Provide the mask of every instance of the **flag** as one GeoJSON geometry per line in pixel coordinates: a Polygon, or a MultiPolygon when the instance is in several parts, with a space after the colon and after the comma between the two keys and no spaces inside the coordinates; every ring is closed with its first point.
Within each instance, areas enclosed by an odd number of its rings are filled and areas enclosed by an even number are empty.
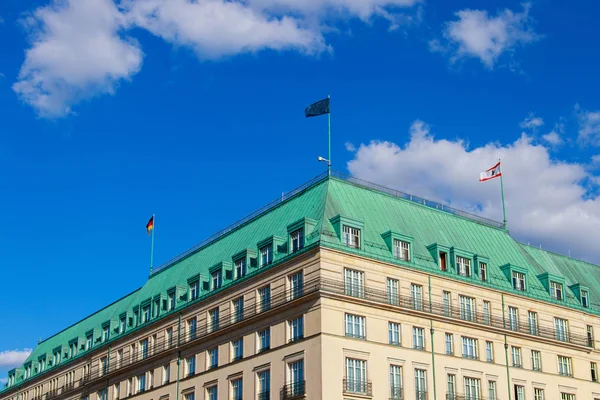
{"type": "Polygon", "coordinates": [[[330,98],[326,98],[308,106],[305,110],[305,117],[312,117],[330,113],[330,98]]]}
{"type": "Polygon", "coordinates": [[[484,172],[481,172],[479,181],[481,182],[489,180],[495,178],[500,177],[502,174],[500,165],[499,161],[497,164],[484,172]]]}
{"type": "Polygon", "coordinates": [[[146,225],[146,227],[148,235],[150,235],[150,232],[153,230],[154,226],[154,216],[152,216],[146,225]]]}

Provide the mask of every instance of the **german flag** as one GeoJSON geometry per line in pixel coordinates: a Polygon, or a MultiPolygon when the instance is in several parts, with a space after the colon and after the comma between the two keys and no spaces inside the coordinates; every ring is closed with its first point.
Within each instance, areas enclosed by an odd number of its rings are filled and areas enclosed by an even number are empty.
{"type": "Polygon", "coordinates": [[[146,228],[149,236],[154,227],[154,214],[150,219],[146,225],[146,228]]]}

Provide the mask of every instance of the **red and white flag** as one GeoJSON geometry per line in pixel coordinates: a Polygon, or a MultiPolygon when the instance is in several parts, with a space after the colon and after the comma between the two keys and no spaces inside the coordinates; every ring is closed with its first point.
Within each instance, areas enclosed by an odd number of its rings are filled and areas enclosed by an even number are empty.
{"type": "Polygon", "coordinates": [[[500,164],[500,160],[496,165],[485,171],[480,173],[480,177],[479,181],[481,182],[489,180],[495,178],[500,177],[502,174],[500,164]]]}

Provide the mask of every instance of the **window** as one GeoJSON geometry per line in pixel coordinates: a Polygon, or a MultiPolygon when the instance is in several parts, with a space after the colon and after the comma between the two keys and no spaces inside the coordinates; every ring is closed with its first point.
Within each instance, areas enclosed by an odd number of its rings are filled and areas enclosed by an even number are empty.
{"type": "Polygon", "coordinates": [[[108,357],[102,357],[100,360],[100,372],[102,376],[108,372],[108,357]]]}
{"type": "Polygon", "coordinates": [[[560,356],[559,354],[558,359],[558,370],[560,375],[567,376],[572,376],[572,361],[570,357],[560,356]]]}
{"type": "Polygon", "coordinates": [[[483,282],[486,282],[488,280],[487,273],[487,264],[482,262],[479,262],[479,266],[480,278],[483,282]]]}
{"type": "Polygon", "coordinates": [[[365,360],[362,360],[350,358],[346,358],[346,378],[344,387],[344,391],[349,393],[367,394],[367,364],[365,360]]]}
{"type": "Polygon", "coordinates": [[[198,298],[199,294],[199,281],[195,281],[191,283],[189,288],[190,292],[190,301],[196,300],[198,298]]]}
{"type": "Polygon", "coordinates": [[[219,329],[219,309],[220,308],[216,307],[208,311],[208,332],[212,332],[219,329]]]}
{"type": "Polygon", "coordinates": [[[427,400],[427,388],[426,375],[426,371],[421,369],[415,369],[415,388],[416,400],[427,400]]]}
{"type": "MultiPolygon", "coordinates": [[[[86,336],[86,350],[88,350],[92,348],[93,344],[93,336],[94,335],[90,334],[86,336]]],[[[53,363],[53,365],[55,365],[60,362],[60,359],[57,363],[53,363]]],[[[60,352],[58,352],[59,356],[58,358],[60,358],[60,352]]]]}
{"type": "Polygon", "coordinates": [[[533,335],[538,335],[538,321],[537,312],[529,311],[528,312],[528,317],[529,333],[533,335]]]}
{"type": "Polygon", "coordinates": [[[235,323],[240,321],[243,319],[244,305],[244,300],[243,296],[240,297],[232,301],[232,306],[233,310],[232,315],[232,322],[235,323]]]}
{"type": "Polygon", "coordinates": [[[509,325],[510,329],[516,331],[519,329],[519,325],[518,310],[517,308],[509,306],[508,308],[509,320],[509,325]]]}
{"type": "Polygon", "coordinates": [[[257,372],[257,381],[258,385],[257,392],[259,400],[270,400],[270,370],[268,369],[257,372]]]}
{"type": "Polygon", "coordinates": [[[108,341],[110,336],[110,326],[108,325],[103,327],[102,339],[103,343],[104,341],[108,341]]]}
{"type": "Polygon", "coordinates": [[[145,373],[138,376],[137,379],[138,386],[137,387],[137,393],[140,393],[145,391],[146,389],[146,377],[145,373]]]}
{"type": "Polygon", "coordinates": [[[359,297],[364,297],[364,274],[363,272],[350,269],[344,269],[345,289],[345,294],[350,296],[359,297]]]}
{"type": "Polygon", "coordinates": [[[587,325],[586,327],[587,339],[587,343],[589,347],[595,347],[594,344],[593,326],[591,325],[587,325]]]}
{"type": "Polygon", "coordinates": [[[97,396],[98,400],[108,400],[108,392],[106,388],[102,389],[97,393],[97,396]]]}
{"type": "Polygon", "coordinates": [[[186,359],[186,376],[191,376],[195,374],[195,356],[191,356],[186,359]]]}
{"type": "Polygon", "coordinates": [[[174,344],[173,328],[168,328],[166,331],[166,343],[169,348],[173,346],[174,344]]]}
{"type": "Polygon", "coordinates": [[[420,350],[424,350],[425,346],[424,345],[424,328],[417,327],[413,327],[413,348],[416,349],[420,350]]]}
{"type": "Polygon", "coordinates": [[[454,351],[453,334],[449,333],[445,333],[445,354],[448,355],[454,355],[454,351]]]}
{"type": "Polygon", "coordinates": [[[563,288],[562,284],[555,282],[550,281],[551,296],[552,298],[559,301],[563,300],[563,288]]]}
{"type": "Polygon", "coordinates": [[[303,229],[299,229],[291,233],[290,238],[291,236],[291,244],[292,252],[295,252],[302,249],[304,246],[304,231],[303,229]]]}
{"type": "Polygon", "coordinates": [[[531,350],[532,364],[532,370],[537,371],[541,371],[541,355],[540,351],[535,350],[531,350]]]}
{"type": "Polygon", "coordinates": [[[597,382],[598,380],[598,372],[597,363],[595,362],[591,362],[590,365],[591,375],[591,379],[593,382],[597,382]]]}
{"type": "Polygon", "coordinates": [[[390,322],[388,324],[388,334],[389,344],[395,345],[399,346],[401,342],[400,341],[400,323],[390,322]]]}
{"type": "Polygon", "coordinates": [[[441,271],[447,271],[447,253],[443,252],[439,252],[439,256],[440,268],[441,271]]]}
{"type": "Polygon", "coordinates": [[[465,400],[481,400],[481,384],[480,379],[465,377],[464,380],[464,396],[465,400]]]}
{"type": "Polygon", "coordinates": [[[192,340],[196,338],[197,328],[197,322],[196,318],[193,318],[187,321],[187,326],[189,335],[189,339],[192,340]]]}
{"type": "Polygon", "coordinates": [[[408,261],[410,262],[410,243],[408,242],[397,239],[394,239],[393,243],[394,253],[394,257],[401,260],[408,261]]]}
{"type": "Polygon", "coordinates": [[[127,396],[131,396],[134,389],[133,384],[133,378],[129,378],[127,382],[127,396]]]}
{"type": "Polygon", "coordinates": [[[497,396],[496,381],[488,381],[488,394],[489,400],[497,400],[497,396]]]}
{"type": "Polygon", "coordinates": [[[484,322],[486,325],[490,325],[491,323],[491,305],[489,301],[483,301],[483,314],[484,322]]]}
{"type": "Polygon", "coordinates": [[[167,364],[163,366],[162,377],[162,383],[164,384],[168,384],[170,381],[170,364],[167,364]]]}
{"type": "Polygon", "coordinates": [[[269,309],[270,309],[271,295],[271,293],[270,286],[268,285],[258,289],[258,301],[259,299],[258,307],[258,311],[261,312],[265,311],[269,309]]]}
{"type": "Polygon", "coordinates": [[[302,395],[304,394],[304,365],[303,360],[296,360],[298,361],[291,362],[287,364],[287,378],[288,386],[286,390],[288,397],[292,397],[302,395]]]}
{"type": "Polygon", "coordinates": [[[218,389],[217,385],[212,385],[214,386],[207,387],[206,392],[206,399],[209,400],[218,400],[218,389]]]}
{"type": "Polygon", "coordinates": [[[272,243],[261,248],[260,249],[260,267],[263,267],[268,265],[272,263],[273,259],[273,248],[272,243]]]}
{"type": "Polygon", "coordinates": [[[246,262],[246,258],[240,258],[234,262],[234,265],[235,279],[243,278],[246,274],[247,269],[246,262]]]}
{"type": "Polygon", "coordinates": [[[518,368],[522,367],[521,356],[521,348],[519,347],[512,346],[511,349],[512,359],[512,363],[513,367],[518,367],[518,368]]]}
{"type": "Polygon", "coordinates": [[[422,310],[422,287],[421,285],[411,284],[411,302],[412,308],[418,310],[422,310]]]}
{"type": "Polygon", "coordinates": [[[561,400],[575,400],[575,394],[567,393],[561,393],[561,400]]]}
{"type": "Polygon", "coordinates": [[[513,288],[516,290],[525,291],[526,289],[526,281],[525,274],[519,272],[513,271],[512,274],[512,280],[513,288]]]}
{"type": "Polygon", "coordinates": [[[221,288],[222,284],[222,273],[221,269],[214,270],[216,271],[211,272],[211,289],[214,290],[221,288]]]}
{"type": "Polygon", "coordinates": [[[303,275],[302,271],[292,275],[288,277],[288,280],[290,292],[289,291],[290,300],[292,300],[302,296],[303,286],[303,275]]]}
{"type": "Polygon", "coordinates": [[[345,246],[355,248],[360,248],[360,229],[359,229],[344,225],[343,228],[343,241],[345,246]]]}
{"type": "Polygon", "coordinates": [[[515,393],[514,399],[517,400],[525,400],[525,393],[524,386],[518,385],[514,385],[515,393]]]}
{"type": "Polygon", "coordinates": [[[365,317],[351,314],[345,314],[345,336],[352,337],[361,339],[365,339],[365,317]]]}
{"type": "MultiPolygon", "coordinates": [[[[75,357],[77,354],[77,342],[74,342],[69,344],[69,358],[75,357]]],[[[45,368],[45,359],[42,359],[41,362],[41,370],[42,372],[45,368]]]]}
{"type": "Polygon", "coordinates": [[[443,300],[444,314],[447,318],[451,316],[452,305],[451,298],[451,293],[447,291],[443,291],[443,300]]]}
{"type": "Polygon", "coordinates": [[[140,322],[144,323],[148,322],[151,318],[151,309],[150,305],[146,305],[148,306],[144,306],[142,310],[142,321],[140,322]]]}
{"type": "Polygon", "coordinates": [[[448,374],[447,377],[447,397],[446,395],[447,400],[455,400],[456,398],[456,389],[455,385],[456,377],[454,374],[448,374]]]}
{"type": "Polygon", "coordinates": [[[401,366],[394,365],[390,365],[390,400],[402,400],[402,368],[401,366]]]}
{"type": "Polygon", "coordinates": [[[140,341],[140,347],[141,351],[142,359],[144,359],[148,357],[148,339],[143,339],[145,340],[140,341]]]}
{"type": "Polygon", "coordinates": [[[581,290],[581,294],[580,295],[581,299],[581,303],[584,308],[589,308],[589,298],[588,291],[586,290],[581,290]]]}
{"type": "Polygon", "coordinates": [[[494,360],[493,342],[487,340],[485,345],[486,347],[486,361],[489,362],[493,362],[494,360]]]}
{"type": "Polygon", "coordinates": [[[218,347],[215,347],[208,351],[209,355],[208,369],[212,369],[218,367],[218,359],[219,357],[218,352],[218,347]]]}
{"type": "Polygon", "coordinates": [[[471,297],[460,295],[459,297],[460,309],[460,313],[461,319],[469,321],[475,321],[475,299],[471,297]]]}
{"type": "Polygon", "coordinates": [[[478,359],[478,343],[477,339],[472,338],[468,337],[462,337],[462,352],[463,358],[476,359],[478,359]]]}
{"type": "Polygon", "coordinates": [[[184,400],[195,400],[195,396],[194,392],[190,392],[192,393],[188,393],[184,395],[184,400]]]}
{"type": "Polygon", "coordinates": [[[545,400],[544,394],[544,390],[540,388],[534,388],[534,400],[545,400]]]}
{"type": "Polygon", "coordinates": [[[471,260],[460,256],[456,256],[456,268],[458,275],[469,277],[471,276],[471,266],[470,264],[471,260]]]}
{"type": "Polygon", "coordinates": [[[125,332],[126,328],[126,316],[125,318],[124,316],[120,318],[119,325],[119,333],[121,334],[125,332]]]}
{"type": "Polygon", "coordinates": [[[168,294],[168,310],[172,310],[175,309],[176,305],[176,296],[175,292],[172,292],[168,294]]]}
{"type": "Polygon", "coordinates": [[[564,319],[554,317],[555,333],[555,335],[556,339],[562,341],[566,342],[569,340],[569,336],[568,321],[564,319]]]}
{"type": "Polygon", "coordinates": [[[243,357],[243,339],[241,338],[234,341],[232,341],[232,361],[236,361],[242,359],[243,357]]]}
{"type": "Polygon", "coordinates": [[[262,352],[267,350],[270,349],[270,328],[268,328],[258,332],[258,352],[262,352]]]}
{"type": "Polygon", "coordinates": [[[387,298],[388,304],[397,305],[395,306],[399,305],[399,283],[397,279],[387,278],[387,298]]]}
{"type": "Polygon", "coordinates": [[[289,321],[290,341],[294,341],[299,340],[303,338],[303,318],[302,316],[293,320],[289,321]]]}

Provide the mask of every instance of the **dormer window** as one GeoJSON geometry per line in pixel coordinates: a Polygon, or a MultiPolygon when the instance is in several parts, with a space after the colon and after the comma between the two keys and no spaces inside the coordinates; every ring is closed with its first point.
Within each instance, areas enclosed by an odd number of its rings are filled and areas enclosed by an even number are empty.
{"type": "Polygon", "coordinates": [[[102,339],[103,343],[104,341],[108,341],[110,336],[110,327],[111,326],[107,325],[103,327],[102,339]]]}
{"type": "Polygon", "coordinates": [[[199,281],[197,280],[190,284],[190,301],[196,300],[198,298],[199,294],[199,281]]]}
{"type": "Polygon", "coordinates": [[[262,267],[271,264],[273,259],[273,246],[274,245],[270,244],[260,248],[260,267],[262,267]]]}
{"type": "Polygon", "coordinates": [[[345,246],[360,249],[360,229],[355,228],[350,226],[344,225],[343,228],[343,242],[345,246]]]}
{"type": "Polygon", "coordinates": [[[216,290],[220,288],[222,284],[222,273],[221,269],[220,269],[213,271],[211,274],[211,288],[212,290],[216,290]]]}
{"type": "Polygon", "coordinates": [[[149,321],[151,317],[151,308],[149,304],[142,308],[142,319],[141,323],[145,323],[149,321]]]}
{"type": "Polygon", "coordinates": [[[238,279],[245,276],[246,274],[247,268],[246,259],[247,258],[243,257],[235,261],[235,270],[234,268],[235,274],[235,279],[238,279]]]}
{"type": "Polygon", "coordinates": [[[290,236],[291,240],[291,249],[292,253],[301,250],[304,246],[304,231],[303,229],[299,229],[293,232],[292,232],[290,236]]]}
{"type": "Polygon", "coordinates": [[[86,337],[86,344],[85,348],[86,350],[90,350],[92,348],[93,344],[93,336],[92,334],[88,334],[86,337]]]}
{"type": "Polygon", "coordinates": [[[550,284],[550,292],[553,299],[561,301],[563,300],[563,288],[562,284],[555,282],[551,281],[550,284]]]}
{"type": "Polygon", "coordinates": [[[69,358],[71,358],[77,356],[77,341],[76,341],[69,344],[69,358]]]}
{"type": "Polygon", "coordinates": [[[410,243],[408,242],[397,239],[394,239],[394,243],[393,247],[394,253],[394,257],[401,260],[408,261],[410,262],[410,243]]]}
{"type": "Polygon", "coordinates": [[[439,252],[439,256],[440,270],[443,271],[447,271],[447,253],[445,252],[439,252]]]}
{"type": "Polygon", "coordinates": [[[487,264],[482,262],[479,263],[479,268],[481,281],[485,282],[488,280],[487,271],[487,264]]]}
{"type": "Polygon", "coordinates": [[[125,332],[126,328],[126,316],[122,316],[120,319],[119,326],[119,333],[121,334],[125,332]]]}
{"type": "Polygon", "coordinates": [[[458,275],[469,277],[471,276],[471,260],[460,256],[456,256],[456,268],[458,275]]]}
{"type": "Polygon", "coordinates": [[[513,271],[512,274],[512,280],[513,288],[516,290],[525,291],[526,289],[526,283],[525,274],[519,272],[513,271]]]}
{"type": "Polygon", "coordinates": [[[168,294],[168,310],[172,310],[175,308],[176,304],[176,296],[175,292],[172,292],[168,294]]]}
{"type": "Polygon", "coordinates": [[[589,308],[589,295],[587,290],[581,290],[581,303],[584,308],[589,308]]]}

